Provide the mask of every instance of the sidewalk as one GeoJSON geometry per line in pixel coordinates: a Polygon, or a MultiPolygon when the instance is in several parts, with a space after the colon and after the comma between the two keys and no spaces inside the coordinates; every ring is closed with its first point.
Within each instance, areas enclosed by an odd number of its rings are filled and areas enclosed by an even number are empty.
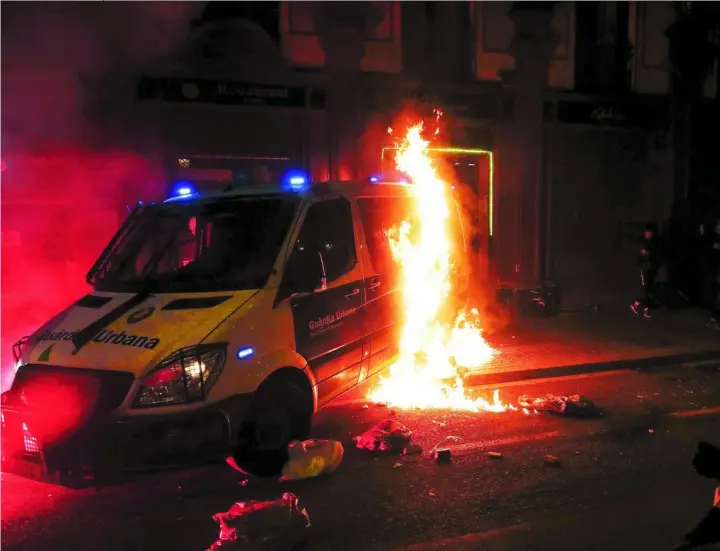
{"type": "Polygon", "coordinates": [[[717,356],[720,363],[720,332],[706,326],[707,312],[695,310],[660,310],[648,321],[633,315],[627,310],[565,314],[551,318],[524,320],[500,334],[489,336],[488,341],[499,352],[490,363],[468,374],[473,379],[477,376],[495,379],[494,375],[515,375],[520,378],[552,376],[560,373],[542,375],[543,371],[556,367],[577,366],[580,373],[586,365],[589,371],[629,367],[623,365],[602,367],[604,363],[658,359],[658,363],[708,360],[717,356]]]}

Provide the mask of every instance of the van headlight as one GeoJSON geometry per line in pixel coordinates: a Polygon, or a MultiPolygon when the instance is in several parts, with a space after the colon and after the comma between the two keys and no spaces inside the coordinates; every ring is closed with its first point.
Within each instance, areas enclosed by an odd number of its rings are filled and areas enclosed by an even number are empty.
{"type": "Polygon", "coordinates": [[[133,407],[137,408],[181,404],[204,400],[210,390],[217,380],[225,364],[227,343],[217,343],[215,344],[199,345],[180,349],[168,356],[152,371],[144,378],[142,386],[133,403],[133,407]]]}

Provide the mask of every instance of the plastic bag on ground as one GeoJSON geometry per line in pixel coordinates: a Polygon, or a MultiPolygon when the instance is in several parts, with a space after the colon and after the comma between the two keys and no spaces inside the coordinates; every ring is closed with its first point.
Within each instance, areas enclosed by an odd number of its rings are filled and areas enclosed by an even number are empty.
{"type": "Polygon", "coordinates": [[[281,481],[299,480],[333,473],[340,465],[343,458],[344,449],[340,442],[332,440],[309,440],[301,442],[292,442],[289,447],[289,458],[282,471],[281,481]]]}
{"type": "Polygon", "coordinates": [[[401,453],[407,448],[412,436],[412,431],[400,422],[391,419],[387,419],[377,425],[354,439],[358,449],[365,449],[371,451],[375,451],[397,453],[401,453]]]}
{"type": "Polygon", "coordinates": [[[220,526],[220,535],[207,551],[225,551],[270,550],[285,551],[298,548],[307,538],[307,529],[311,526],[307,511],[298,507],[298,497],[291,493],[284,493],[280,499],[273,501],[252,501],[235,503],[228,511],[215,514],[213,518],[220,526]]]}

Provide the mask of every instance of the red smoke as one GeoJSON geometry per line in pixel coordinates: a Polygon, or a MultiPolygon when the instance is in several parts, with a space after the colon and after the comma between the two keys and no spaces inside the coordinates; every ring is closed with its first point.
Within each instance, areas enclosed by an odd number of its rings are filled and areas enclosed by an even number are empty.
{"type": "Polygon", "coordinates": [[[165,185],[158,151],[139,151],[135,148],[141,128],[134,126],[135,93],[138,76],[155,70],[159,58],[172,58],[186,43],[191,20],[204,8],[205,3],[156,2],[110,3],[19,2],[2,4],[2,225],[1,375],[3,391],[12,377],[12,343],[33,330],[87,291],[85,274],[136,201],[157,200],[165,185]]]}
{"type": "Polygon", "coordinates": [[[2,300],[1,304],[2,334],[3,384],[9,383],[7,367],[11,364],[11,346],[14,341],[36,329],[63,308],[89,290],[85,280],[86,273],[127,214],[126,202],[133,204],[157,192],[157,184],[163,178],[155,174],[147,161],[133,154],[120,152],[93,153],[76,150],[65,151],[43,154],[16,154],[4,159],[7,168],[2,172],[2,300]]]}

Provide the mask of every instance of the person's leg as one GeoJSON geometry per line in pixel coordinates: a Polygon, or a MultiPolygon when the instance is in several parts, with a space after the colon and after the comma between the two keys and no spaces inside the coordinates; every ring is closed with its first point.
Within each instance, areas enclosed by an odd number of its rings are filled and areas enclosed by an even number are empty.
{"type": "Polygon", "coordinates": [[[646,295],[646,269],[640,269],[640,279],[641,293],[639,297],[632,303],[630,307],[633,313],[637,315],[641,314],[644,309],[644,303],[646,295]]]}
{"type": "Polygon", "coordinates": [[[653,287],[657,274],[657,270],[653,268],[641,269],[641,281],[643,289],[643,295],[641,299],[636,301],[631,307],[634,313],[639,314],[641,313],[645,319],[650,319],[650,309],[654,302],[653,287]]]}
{"type": "Polygon", "coordinates": [[[646,310],[654,306],[658,302],[655,293],[655,283],[657,278],[658,270],[657,268],[651,268],[646,271],[644,277],[645,282],[644,293],[644,303],[646,310]]]}

